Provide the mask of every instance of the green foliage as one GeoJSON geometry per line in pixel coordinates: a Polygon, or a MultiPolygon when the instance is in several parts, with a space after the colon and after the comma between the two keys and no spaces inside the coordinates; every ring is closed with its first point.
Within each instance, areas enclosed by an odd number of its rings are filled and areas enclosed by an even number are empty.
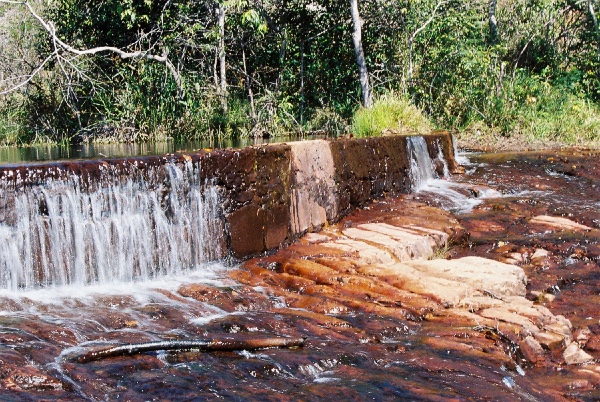
{"type": "Polygon", "coordinates": [[[330,135],[341,135],[351,131],[346,119],[345,119],[333,109],[326,107],[326,108],[314,110],[310,120],[305,124],[304,130],[311,132],[317,133],[321,132],[330,135]]]}
{"type": "Polygon", "coordinates": [[[567,88],[554,86],[548,84],[532,86],[530,95],[526,95],[523,104],[514,111],[515,116],[511,134],[515,133],[531,139],[557,141],[572,144],[597,141],[600,139],[600,108],[589,100],[576,96],[569,92],[567,88]]]}
{"type": "Polygon", "coordinates": [[[417,60],[413,84],[408,90],[416,104],[421,106],[438,126],[459,131],[475,127],[484,133],[495,133],[507,137],[514,136],[529,140],[551,140],[572,143],[597,140],[599,135],[597,125],[599,75],[596,45],[589,37],[589,29],[586,25],[587,12],[578,2],[568,5],[551,2],[530,2],[519,0],[512,0],[498,7],[499,40],[492,44],[487,42],[487,16],[484,2],[479,8],[467,7],[441,10],[440,18],[435,20],[416,38],[414,59],[417,60]]]}
{"type": "Polygon", "coordinates": [[[15,144],[20,143],[26,136],[24,132],[23,133],[24,110],[20,105],[20,100],[18,95],[14,95],[4,101],[0,110],[0,146],[15,144]]]}
{"type": "MultiPolygon", "coordinates": [[[[124,59],[107,52],[81,57],[66,53],[44,66],[43,71],[24,89],[0,98],[0,143],[162,140],[169,137],[179,140],[218,137],[262,136],[301,132],[345,133],[350,125],[357,136],[376,135],[387,129],[423,132],[434,126],[458,131],[476,127],[485,134],[577,142],[598,140],[598,103],[600,99],[600,36],[595,32],[585,2],[506,0],[497,6],[498,36],[492,40],[489,34],[487,2],[440,1],[436,0],[359,1],[363,27],[363,40],[372,86],[377,100],[371,110],[359,109],[360,91],[347,1],[220,0],[226,10],[225,41],[227,93],[220,90],[218,58],[220,37],[215,0],[190,1],[108,0],[53,0],[38,12],[54,23],[59,38],[79,49],[111,45],[129,52],[146,50],[157,56],[167,55],[177,75],[163,63],[146,59],[124,59]]],[[[17,78],[25,75],[55,50],[52,42],[20,5],[0,4],[0,71],[17,78]]]]}
{"type": "Polygon", "coordinates": [[[375,100],[372,108],[360,108],[355,114],[353,119],[352,132],[359,137],[378,135],[386,130],[390,130],[400,132],[426,133],[431,130],[431,126],[428,120],[417,107],[410,103],[409,99],[389,93],[381,96],[375,100]]]}

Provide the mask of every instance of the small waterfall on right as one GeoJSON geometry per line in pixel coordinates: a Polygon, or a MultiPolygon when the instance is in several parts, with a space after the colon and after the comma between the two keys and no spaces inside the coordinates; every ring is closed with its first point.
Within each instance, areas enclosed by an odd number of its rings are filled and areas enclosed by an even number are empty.
{"type": "MultiPolygon", "coordinates": [[[[434,161],[429,154],[426,143],[424,138],[420,136],[414,136],[406,138],[406,145],[408,149],[408,154],[410,165],[410,169],[409,173],[412,192],[418,191],[424,188],[433,180],[440,178],[434,167],[434,161]]],[[[439,144],[436,144],[438,148],[438,153],[435,160],[444,165],[443,173],[445,178],[449,177],[448,165],[444,159],[444,155],[439,144]]]]}
{"type": "Polygon", "coordinates": [[[433,162],[429,154],[425,139],[421,136],[411,136],[407,138],[407,145],[410,164],[410,169],[409,174],[411,181],[412,192],[421,190],[432,180],[438,178],[433,166],[433,162]]]}
{"type": "Polygon", "coordinates": [[[407,150],[410,166],[409,175],[411,182],[411,192],[416,194],[420,197],[426,198],[433,204],[443,209],[457,213],[469,212],[485,198],[502,197],[498,191],[485,187],[476,188],[452,181],[447,162],[444,158],[440,144],[433,142],[437,148],[435,159],[431,157],[426,140],[421,136],[409,136],[407,140],[407,150]]]}

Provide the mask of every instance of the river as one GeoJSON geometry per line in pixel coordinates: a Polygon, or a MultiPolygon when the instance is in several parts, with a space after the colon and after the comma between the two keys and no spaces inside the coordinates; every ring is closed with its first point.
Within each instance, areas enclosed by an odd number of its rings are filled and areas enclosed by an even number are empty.
{"type": "MultiPolygon", "coordinates": [[[[320,249],[313,236],[279,252],[239,264],[226,261],[206,264],[198,269],[169,277],[126,283],[118,282],[83,287],[63,286],[23,291],[1,291],[0,300],[0,391],[3,400],[273,400],[434,400],[599,400],[600,369],[594,364],[566,366],[559,352],[547,351],[534,365],[522,359],[510,338],[491,328],[478,327],[444,312],[444,307],[420,296],[408,301],[395,294],[375,300],[350,287],[356,266],[343,259],[349,255],[320,249]],[[213,352],[185,351],[158,351],[79,364],[70,357],[106,345],[181,339],[246,339],[271,337],[306,338],[303,348],[213,352]],[[284,270],[285,264],[303,254],[307,260],[323,263],[338,258],[330,267],[344,268],[335,275],[340,286],[284,270]]],[[[462,158],[466,173],[451,178],[457,185],[448,186],[448,180],[437,181],[405,197],[381,200],[327,228],[324,233],[337,237],[343,230],[378,220],[447,230],[455,241],[437,257],[455,259],[467,256],[481,256],[522,267],[528,278],[526,297],[569,319],[573,326],[573,336],[592,357],[600,359],[600,244],[600,152],[570,150],[519,154],[466,154],[462,158]],[[531,219],[538,216],[562,217],[588,228],[575,230],[545,226],[531,219]]]]}

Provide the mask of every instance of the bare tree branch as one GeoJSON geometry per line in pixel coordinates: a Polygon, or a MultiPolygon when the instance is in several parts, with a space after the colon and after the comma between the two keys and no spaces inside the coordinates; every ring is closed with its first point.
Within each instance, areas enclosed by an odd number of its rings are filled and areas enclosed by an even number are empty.
{"type": "Polygon", "coordinates": [[[51,37],[55,48],[54,52],[45,59],[42,64],[35,69],[26,80],[11,88],[0,93],[0,96],[16,90],[22,87],[31,81],[42,69],[45,64],[54,57],[59,58],[60,54],[58,49],[79,56],[94,55],[100,53],[108,52],[116,54],[123,59],[144,59],[159,62],[164,64],[170,72],[178,87],[181,87],[181,77],[179,73],[167,56],[166,52],[161,56],[145,51],[128,52],[116,47],[108,46],[96,47],[88,49],[78,49],[70,45],[62,40],[57,36],[55,27],[52,21],[46,21],[35,11],[28,0],[24,1],[0,0],[0,3],[15,4],[25,6],[29,12],[40,24],[51,37]]]}
{"type": "Polygon", "coordinates": [[[71,357],[70,360],[82,363],[86,363],[112,357],[124,356],[166,350],[184,350],[217,351],[254,350],[272,348],[299,348],[304,346],[305,338],[284,338],[280,337],[276,338],[235,340],[182,340],[162,341],[132,344],[122,345],[93,350],[81,355],[71,357]]]}
{"type": "Polygon", "coordinates": [[[55,57],[55,53],[51,53],[30,75],[27,76],[25,80],[16,85],[15,86],[8,89],[0,92],[0,95],[5,95],[9,93],[13,92],[26,85],[34,78],[53,57],[55,57]]]}

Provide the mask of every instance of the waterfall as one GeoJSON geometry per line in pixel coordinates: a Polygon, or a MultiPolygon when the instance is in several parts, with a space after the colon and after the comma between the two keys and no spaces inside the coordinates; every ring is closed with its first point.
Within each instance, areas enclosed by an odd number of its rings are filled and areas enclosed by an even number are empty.
{"type": "Polygon", "coordinates": [[[15,190],[12,218],[0,224],[0,288],[13,290],[60,285],[142,280],[164,275],[176,274],[211,260],[221,258],[224,253],[223,225],[219,210],[219,195],[216,187],[200,183],[198,167],[188,161],[183,164],[168,163],[162,166],[133,169],[124,177],[106,168],[95,183],[71,172],[66,178],[48,178],[35,185],[24,186],[15,190]]]}
{"type": "Polygon", "coordinates": [[[445,160],[442,147],[437,140],[432,143],[438,149],[435,158],[430,157],[427,144],[424,138],[419,136],[407,137],[407,148],[410,167],[409,172],[412,192],[418,193],[420,198],[426,198],[430,204],[457,213],[463,213],[471,211],[473,207],[481,203],[483,199],[502,196],[497,191],[481,186],[474,186],[452,181],[447,161],[445,160]]]}
{"type": "MultiPolygon", "coordinates": [[[[421,136],[411,136],[407,138],[407,147],[409,163],[410,163],[409,175],[411,182],[412,191],[418,191],[422,189],[430,182],[434,179],[439,178],[434,168],[434,163],[430,156],[425,139],[421,136]]],[[[445,163],[442,153],[442,163],[445,163]]]]}

